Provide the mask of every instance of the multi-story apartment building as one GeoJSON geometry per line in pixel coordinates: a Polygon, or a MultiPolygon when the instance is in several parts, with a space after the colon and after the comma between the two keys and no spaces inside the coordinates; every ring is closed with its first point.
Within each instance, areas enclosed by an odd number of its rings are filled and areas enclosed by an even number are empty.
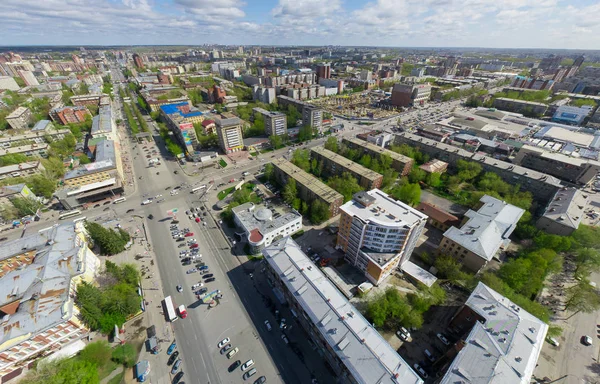
{"type": "Polygon", "coordinates": [[[280,185],[285,185],[290,178],[295,180],[298,192],[302,200],[310,204],[313,200],[318,200],[328,205],[331,218],[335,216],[339,213],[339,208],[343,202],[343,196],[339,193],[328,186],[315,177],[283,158],[279,158],[273,160],[275,178],[280,185]]]}
{"type": "Polygon", "coordinates": [[[522,209],[485,194],[480,200],[481,204],[477,211],[469,210],[465,214],[461,227],[451,227],[445,232],[438,248],[439,253],[453,257],[466,268],[472,271],[477,272],[496,256],[500,250],[506,248],[510,242],[509,237],[515,229],[518,222],[525,211],[522,209]]]}
{"type": "Polygon", "coordinates": [[[101,262],[88,246],[82,222],[76,224],[56,225],[49,228],[3,244],[0,250],[0,313],[3,319],[4,332],[0,335],[0,377],[5,382],[18,376],[37,359],[47,356],[87,336],[89,331],[81,321],[78,308],[74,299],[77,285],[83,282],[93,282],[99,271],[101,262]]]}
{"type": "Polygon", "coordinates": [[[19,86],[16,82],[13,77],[9,76],[0,76],[0,90],[6,90],[17,91],[21,88],[19,86]]]}
{"type": "Polygon", "coordinates": [[[354,195],[353,199],[339,208],[341,212],[337,242],[337,247],[343,250],[345,254],[345,260],[362,271],[373,284],[378,285],[409,259],[423,230],[428,217],[424,214],[401,202],[394,199],[385,193],[377,189],[366,192],[360,192],[354,195]]]}
{"type": "Polygon", "coordinates": [[[557,192],[546,208],[543,214],[536,223],[537,228],[541,229],[548,233],[563,236],[568,236],[577,230],[582,221],[585,216],[585,211],[588,201],[588,194],[578,189],[565,187],[557,192]]]}
{"type": "Polygon", "coordinates": [[[62,129],[58,130],[54,128],[50,121],[46,120],[40,120],[30,131],[26,131],[24,134],[16,135],[4,136],[0,138],[0,147],[2,148],[9,149],[18,148],[13,145],[18,145],[38,147],[45,144],[47,139],[56,140],[60,140],[72,132],[68,129],[62,129]]]}
{"type": "Polygon", "coordinates": [[[401,84],[399,83],[394,85],[392,91],[391,102],[393,106],[404,107],[422,105],[428,101],[431,95],[431,85],[427,84],[409,85],[411,84],[401,84]]]}
{"type": "Polygon", "coordinates": [[[244,146],[243,141],[242,120],[232,114],[228,115],[220,115],[220,117],[215,118],[216,129],[220,148],[225,153],[230,153],[242,150],[244,146]]]}
{"type": "Polygon", "coordinates": [[[306,332],[312,343],[334,372],[338,382],[352,384],[367,383],[390,384],[398,383],[407,384],[422,384],[423,382],[410,366],[330,281],[321,271],[302,251],[299,245],[290,238],[286,237],[272,244],[263,250],[265,262],[265,274],[287,303],[293,316],[306,332]]]}
{"type": "Polygon", "coordinates": [[[259,114],[264,118],[265,134],[268,136],[274,135],[278,136],[282,136],[287,135],[287,119],[286,115],[280,112],[268,111],[262,108],[254,108],[253,111],[259,114]]]}
{"type": "Polygon", "coordinates": [[[276,98],[276,91],[274,87],[266,87],[255,85],[253,87],[253,100],[261,102],[266,104],[270,104],[274,103],[277,99],[276,98]]]}
{"type": "Polygon", "coordinates": [[[357,149],[373,157],[377,158],[381,155],[386,155],[392,157],[392,167],[402,176],[408,175],[412,169],[415,161],[409,157],[390,150],[385,149],[371,143],[355,138],[343,138],[342,143],[350,148],[357,149]]]}
{"type": "Polygon", "coordinates": [[[360,186],[368,190],[378,188],[381,186],[383,179],[382,175],[367,168],[323,147],[313,147],[311,150],[311,158],[316,160],[320,167],[322,163],[322,172],[326,175],[330,176],[339,175],[346,172],[356,178],[360,186]]]}
{"type": "Polygon", "coordinates": [[[22,70],[18,70],[19,77],[24,81],[27,86],[35,86],[39,85],[39,83],[32,71],[22,70]]]}
{"type": "Polygon", "coordinates": [[[0,180],[8,179],[18,177],[24,177],[33,175],[41,173],[45,169],[40,160],[35,160],[37,161],[23,162],[18,164],[14,164],[0,167],[0,180]]]}
{"type": "Polygon", "coordinates": [[[549,200],[562,187],[560,181],[551,175],[525,168],[515,164],[506,162],[479,154],[473,153],[457,147],[435,141],[406,132],[404,132],[396,135],[395,141],[396,145],[407,144],[434,158],[447,162],[451,168],[454,167],[458,160],[474,161],[481,165],[485,172],[492,172],[501,177],[504,181],[513,185],[519,185],[522,190],[531,192],[534,198],[545,201],[549,200]]]}
{"type": "Polygon", "coordinates": [[[595,160],[569,156],[565,154],[549,151],[543,148],[527,145],[523,145],[515,157],[513,162],[524,167],[551,175],[563,180],[580,185],[584,185],[593,180],[596,175],[600,172],[600,162],[595,160]]]}
{"type": "Polygon", "coordinates": [[[328,63],[324,63],[317,65],[317,77],[320,79],[329,79],[331,76],[331,65],[328,63]]]}
{"type": "Polygon", "coordinates": [[[8,124],[14,129],[22,130],[28,128],[29,123],[31,122],[32,116],[31,111],[27,108],[23,107],[19,107],[11,113],[5,118],[8,124]]]}
{"type": "Polygon", "coordinates": [[[98,106],[100,102],[101,99],[104,95],[100,93],[96,94],[92,94],[80,95],[72,96],[70,99],[73,104],[73,105],[78,106],[88,106],[86,105],[98,106]]]}
{"type": "Polygon", "coordinates": [[[232,209],[235,223],[245,232],[238,235],[246,237],[251,250],[252,254],[256,254],[273,242],[283,237],[291,236],[302,229],[302,217],[295,209],[275,216],[270,209],[260,206],[256,206],[252,203],[246,203],[232,209]]]}
{"type": "Polygon", "coordinates": [[[316,106],[310,104],[306,104],[302,109],[302,121],[304,126],[308,125],[312,127],[320,132],[321,132],[323,125],[323,109],[316,106]]]}
{"type": "Polygon", "coordinates": [[[140,69],[144,67],[144,64],[141,56],[140,56],[136,53],[134,53],[132,57],[133,60],[135,65],[138,69],[140,69]]]}
{"type": "Polygon", "coordinates": [[[541,116],[545,114],[548,109],[548,105],[543,103],[507,98],[495,98],[494,101],[493,106],[501,110],[517,112],[521,113],[524,112],[541,116]]]}
{"type": "Polygon", "coordinates": [[[50,111],[50,116],[54,122],[64,125],[75,123],[79,123],[84,122],[87,116],[92,116],[88,110],[85,106],[77,106],[73,107],[65,106],[66,107],[57,108],[50,111]]]}

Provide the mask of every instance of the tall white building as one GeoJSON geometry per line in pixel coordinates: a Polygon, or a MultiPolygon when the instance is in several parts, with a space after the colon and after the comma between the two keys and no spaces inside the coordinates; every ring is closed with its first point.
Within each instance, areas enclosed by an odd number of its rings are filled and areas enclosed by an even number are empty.
{"type": "Polygon", "coordinates": [[[378,285],[405,262],[408,261],[423,230],[428,216],[397,200],[378,189],[374,189],[367,192],[360,192],[354,195],[353,199],[340,207],[341,214],[340,219],[337,246],[345,252],[345,260],[364,272],[366,277],[374,284],[378,285]]]}

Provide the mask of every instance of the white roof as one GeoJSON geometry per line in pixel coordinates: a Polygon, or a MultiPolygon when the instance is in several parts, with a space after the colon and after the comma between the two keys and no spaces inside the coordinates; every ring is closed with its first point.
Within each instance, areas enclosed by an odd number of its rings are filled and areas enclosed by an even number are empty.
{"type": "Polygon", "coordinates": [[[525,211],[522,209],[485,194],[480,200],[484,205],[477,211],[469,210],[464,215],[470,219],[460,228],[451,227],[445,232],[443,236],[448,238],[488,261],[493,258],[505,240],[507,240],[515,228],[520,218],[525,211]]]}
{"type": "Polygon", "coordinates": [[[430,288],[437,280],[437,277],[414,263],[408,260],[403,263],[401,267],[402,271],[425,285],[430,288]]]}
{"type": "Polygon", "coordinates": [[[529,383],[539,357],[548,328],[547,324],[527,312],[506,298],[480,282],[465,304],[479,315],[485,318],[485,323],[476,322],[474,327],[466,340],[465,345],[453,361],[440,384],[473,383],[482,384],[529,383]]]}
{"type": "Polygon", "coordinates": [[[280,277],[283,283],[293,295],[323,339],[327,341],[331,350],[337,354],[357,383],[372,384],[398,383],[399,384],[422,383],[422,381],[411,368],[347,299],[308,258],[291,238],[287,237],[264,249],[263,253],[267,262],[280,277]]]}

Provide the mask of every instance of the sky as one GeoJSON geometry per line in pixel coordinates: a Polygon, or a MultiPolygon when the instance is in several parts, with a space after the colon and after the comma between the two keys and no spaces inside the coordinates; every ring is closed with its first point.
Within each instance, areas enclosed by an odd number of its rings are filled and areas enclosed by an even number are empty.
{"type": "Polygon", "coordinates": [[[596,20],[600,12],[600,0],[375,0],[369,1],[347,0],[0,0],[0,45],[199,45],[203,44],[252,45],[330,45],[416,47],[558,48],[577,49],[599,49],[600,22],[596,20]]]}

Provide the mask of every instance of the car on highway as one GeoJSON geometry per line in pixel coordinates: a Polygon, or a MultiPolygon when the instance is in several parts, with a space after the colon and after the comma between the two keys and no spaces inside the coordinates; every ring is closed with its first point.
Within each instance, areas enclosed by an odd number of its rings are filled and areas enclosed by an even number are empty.
{"type": "Polygon", "coordinates": [[[235,348],[228,352],[226,356],[229,360],[230,359],[234,356],[239,352],[239,348],[237,347],[235,347],[235,348]]]}
{"type": "Polygon", "coordinates": [[[414,368],[422,378],[427,379],[428,377],[428,375],[422,367],[417,363],[416,362],[413,366],[414,368]]]}
{"type": "Polygon", "coordinates": [[[246,380],[256,374],[257,372],[256,368],[252,368],[252,369],[248,371],[243,375],[243,379],[246,380]]]}
{"type": "Polygon", "coordinates": [[[171,374],[175,374],[178,371],[182,361],[181,359],[178,359],[173,366],[171,372],[171,374]]]}
{"type": "Polygon", "coordinates": [[[175,339],[168,348],[167,351],[167,355],[171,355],[176,347],[177,347],[175,339]]]}
{"type": "Polygon", "coordinates": [[[242,371],[246,371],[247,370],[255,364],[253,360],[251,359],[250,359],[244,363],[241,368],[242,371]]]}
{"type": "Polygon", "coordinates": [[[230,338],[226,337],[228,338],[225,338],[218,343],[218,348],[221,348],[227,344],[231,342],[230,338]]]}
{"type": "Polygon", "coordinates": [[[238,368],[241,364],[241,361],[239,360],[237,360],[228,367],[228,372],[232,372],[238,368]]]}
{"type": "Polygon", "coordinates": [[[179,383],[181,379],[184,375],[184,372],[182,371],[180,371],[174,378],[172,382],[174,384],[175,384],[179,383]]]}
{"type": "Polygon", "coordinates": [[[168,361],[168,364],[169,366],[173,364],[173,363],[177,358],[179,355],[179,351],[175,351],[170,357],[168,361]]]}
{"type": "Polygon", "coordinates": [[[182,292],[183,290],[182,285],[177,285],[176,288],[178,292],[182,292]]]}
{"type": "Polygon", "coordinates": [[[440,333],[439,332],[436,336],[443,344],[447,346],[451,344],[450,343],[446,337],[440,333]]]}
{"type": "Polygon", "coordinates": [[[271,331],[272,329],[272,327],[269,321],[267,320],[266,319],[264,323],[268,331],[271,331]]]}
{"type": "Polygon", "coordinates": [[[205,283],[215,282],[213,281],[217,280],[213,277],[205,279],[205,283]]]}
{"type": "Polygon", "coordinates": [[[232,345],[230,344],[225,345],[222,349],[221,347],[220,354],[222,355],[228,352],[232,347],[232,345]]]}

